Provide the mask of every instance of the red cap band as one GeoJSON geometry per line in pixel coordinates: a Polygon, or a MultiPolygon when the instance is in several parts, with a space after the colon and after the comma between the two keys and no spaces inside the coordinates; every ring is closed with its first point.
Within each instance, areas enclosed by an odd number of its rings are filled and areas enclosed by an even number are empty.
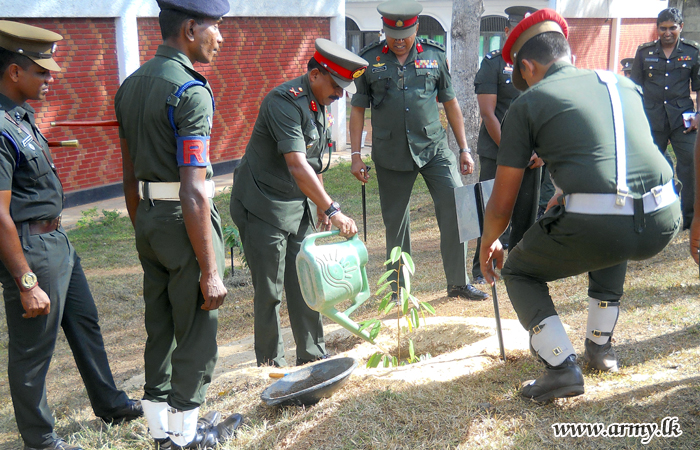
{"type": "Polygon", "coordinates": [[[414,25],[418,20],[418,16],[405,20],[399,20],[395,21],[385,18],[387,17],[382,17],[384,24],[389,26],[393,28],[407,28],[414,25]],[[397,26],[397,22],[401,22],[401,24],[397,26]]]}
{"type": "Polygon", "coordinates": [[[353,71],[347,69],[337,64],[326,58],[321,54],[317,50],[313,57],[313,58],[331,72],[335,75],[347,80],[351,81],[358,77],[364,73],[365,67],[361,67],[353,71]]]}
{"type": "Polygon", "coordinates": [[[540,9],[522,20],[512,31],[508,37],[502,51],[503,58],[507,63],[512,64],[511,51],[518,38],[529,28],[541,22],[549,21],[557,23],[561,29],[565,38],[568,38],[568,26],[566,20],[560,15],[553,10],[549,9],[540,9]]]}

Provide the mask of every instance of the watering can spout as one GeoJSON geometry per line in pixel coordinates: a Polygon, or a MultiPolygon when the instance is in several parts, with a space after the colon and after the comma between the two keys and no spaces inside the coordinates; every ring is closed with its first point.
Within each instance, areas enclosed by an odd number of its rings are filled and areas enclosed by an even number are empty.
{"type": "Polygon", "coordinates": [[[296,259],[296,265],[301,291],[305,301],[310,308],[322,314],[368,342],[374,343],[365,329],[360,332],[360,327],[348,316],[370,297],[370,293],[365,266],[368,261],[367,250],[357,235],[343,242],[334,242],[323,245],[316,245],[316,239],[338,235],[339,230],[310,234],[302,241],[300,250],[296,259]],[[352,305],[344,311],[337,311],[336,305],[349,299],[352,305]]]}

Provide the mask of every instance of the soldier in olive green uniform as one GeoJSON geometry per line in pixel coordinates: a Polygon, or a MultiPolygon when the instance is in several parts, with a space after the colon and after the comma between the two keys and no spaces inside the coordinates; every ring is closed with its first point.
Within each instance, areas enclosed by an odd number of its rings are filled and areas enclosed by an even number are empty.
{"type": "Polygon", "coordinates": [[[700,104],[700,71],[699,44],[679,37],[683,27],[683,20],[680,12],[674,8],[668,8],[659,13],[657,23],[658,40],[643,44],[638,48],[631,71],[630,78],[643,88],[645,108],[655,142],[662,154],[666,153],[667,146],[670,141],[677,160],[676,174],[683,186],[681,193],[681,206],[683,214],[683,229],[689,228],[693,217],[694,189],[693,145],[696,138],[700,119],[700,114],[685,126],[682,114],[694,112],[694,106],[690,94],[691,89],[696,92],[696,101],[700,104]]]}
{"type": "Polygon", "coordinates": [[[504,47],[504,58],[514,63],[514,83],[518,89],[526,89],[511,105],[504,122],[495,186],[486,209],[481,249],[481,262],[485,277],[491,283],[495,280],[494,261],[500,266],[510,299],[522,325],[530,331],[530,346],[546,365],[544,375],[524,385],[521,394],[538,402],[579,395],[584,392],[583,377],[572,345],[558,316],[548,289],[547,282],[584,273],[589,273],[588,316],[584,359],[589,368],[604,371],[617,371],[617,359],[610,342],[618,316],[628,260],[646,259],[660,252],[680,229],[680,205],[673,186],[672,171],[654,145],[644,114],[640,88],[625,78],[606,71],[594,72],[572,67],[565,20],[553,10],[544,9],[525,19],[513,30],[504,47]],[[498,238],[506,226],[533,148],[549,167],[557,192],[544,216],[528,230],[503,265],[503,250],[498,238]]]}
{"type": "Polygon", "coordinates": [[[423,176],[433,198],[441,239],[440,246],[447,283],[447,292],[450,297],[459,296],[475,300],[484,300],[489,296],[470,285],[466,269],[466,244],[460,243],[455,209],[454,188],[462,185],[458,167],[464,175],[472,172],[474,164],[468,150],[463,118],[453,87],[443,46],[435,42],[416,38],[418,18],[423,6],[414,1],[394,0],[378,5],[387,39],[373,44],[362,50],[361,55],[371,63],[368,69],[357,81],[357,93],[353,96],[350,126],[352,172],[359,181],[366,182],[369,178],[367,168],[360,157],[360,145],[366,107],[372,109],[372,158],[375,163],[383,218],[386,229],[386,255],[397,245],[404,251],[411,253],[409,204],[413,185],[419,173],[423,176]],[[447,135],[440,121],[436,99],[444,105],[446,115],[460,148],[459,165],[447,142],[447,135]]]}
{"type": "MultiPolygon", "coordinates": [[[[495,178],[497,164],[496,159],[501,136],[501,123],[512,100],[518,96],[520,92],[511,84],[512,66],[504,61],[500,49],[489,53],[484,58],[474,80],[475,91],[482,121],[478,136],[477,151],[480,163],[479,181],[491,180],[495,178]]],[[[535,221],[539,203],[541,168],[542,161],[533,154],[533,163],[526,172],[513,213],[510,229],[500,240],[510,248],[515,247],[524,233],[535,221]]],[[[513,6],[504,10],[508,16],[509,26],[505,27],[506,38],[512,29],[526,16],[536,11],[535,7],[513,6]]],[[[480,284],[484,282],[480,267],[479,258],[480,239],[478,239],[472,267],[472,275],[475,283],[480,284]]]]}
{"type": "Polygon", "coordinates": [[[53,81],[50,71],[61,71],[52,57],[56,41],[63,39],[59,34],[28,25],[0,20],[0,236],[0,282],[3,288],[9,338],[8,353],[9,384],[18,427],[26,449],[79,449],[58,438],[53,429],[54,419],[47,402],[45,380],[59,330],[63,330],[83,380],[95,414],[108,423],[132,420],[142,415],[140,404],[129,399],[123,391],[116,389],[110,369],[98,321],[98,314],[78,257],[59,221],[63,206],[63,190],[45,138],[35,125],[34,109],[24,102],[28,100],[44,100],[53,81]]]}
{"type": "Polygon", "coordinates": [[[316,53],[308,64],[308,73],[276,87],[264,99],[244,156],[235,171],[230,208],[231,216],[238,227],[255,289],[255,352],[258,365],[286,366],[284,346],[281,333],[279,312],[283,289],[286,294],[290,322],[296,345],[296,364],[300,365],[325,357],[326,353],[320,314],[307,306],[301,294],[295,261],[303,238],[314,231],[313,216],[308,199],[314,202],[320,230],[330,229],[331,224],[339,228],[342,236],[353,236],[357,231],[355,223],[340,212],[340,205],[332,200],[323,187],[321,174],[323,153],[332,145],[328,112],[329,105],[343,95],[343,89],[354,92],[354,78],[360,75],[368,63],[340,46],[324,39],[316,39],[316,53]]]}
{"type": "Polygon", "coordinates": [[[186,0],[160,0],[160,24],[164,42],[158,48],[155,56],[124,81],[115,98],[122,153],[125,200],[136,234],[136,245],[144,272],[145,325],[148,336],[144,353],[145,365],[144,410],[152,437],[161,448],[169,448],[174,444],[191,448],[209,448],[228,439],[242,418],[236,413],[217,426],[219,414],[206,416],[197,424],[199,407],[204,400],[217,360],[217,309],[223,304],[227,291],[222,280],[224,269],[224,251],[220,216],[213,203],[214,190],[209,153],[209,142],[214,111],[213,93],[205,78],[193,69],[193,62],[209,64],[218,50],[222,39],[218,29],[222,16],[230,10],[227,0],[193,3],[186,0]]]}
{"type": "Polygon", "coordinates": [[[634,58],[625,58],[620,61],[621,67],[622,65],[621,70],[623,73],[623,75],[629,78],[631,77],[631,73],[632,67],[634,60],[634,58]]]}

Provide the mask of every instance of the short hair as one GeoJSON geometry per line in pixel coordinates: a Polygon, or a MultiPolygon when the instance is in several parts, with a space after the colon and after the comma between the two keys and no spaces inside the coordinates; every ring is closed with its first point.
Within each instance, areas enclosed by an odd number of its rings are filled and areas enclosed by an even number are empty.
{"type": "Polygon", "coordinates": [[[327,69],[324,68],[316,59],[312,57],[308,62],[307,65],[307,72],[309,72],[313,70],[313,69],[317,69],[324,75],[328,73],[327,69]]]}
{"type": "Polygon", "coordinates": [[[558,32],[545,32],[532,38],[525,43],[517,54],[516,57],[518,64],[524,59],[533,60],[541,64],[547,64],[554,60],[571,55],[570,45],[564,35],[558,32]]]}
{"type": "Polygon", "coordinates": [[[658,15],[656,23],[658,27],[662,22],[671,21],[677,24],[683,24],[683,18],[681,12],[677,8],[668,8],[661,11],[658,15]]]}
{"type": "Polygon", "coordinates": [[[34,62],[28,57],[24,55],[8,50],[4,48],[0,47],[0,76],[4,75],[6,70],[8,69],[11,64],[16,64],[22,68],[23,70],[27,70],[34,62]]]}
{"type": "Polygon", "coordinates": [[[192,14],[177,10],[169,9],[164,9],[160,11],[159,18],[159,23],[161,31],[161,36],[164,41],[170,38],[178,37],[182,24],[186,21],[192,19],[198,24],[202,24],[206,18],[201,16],[197,16],[192,14]]]}

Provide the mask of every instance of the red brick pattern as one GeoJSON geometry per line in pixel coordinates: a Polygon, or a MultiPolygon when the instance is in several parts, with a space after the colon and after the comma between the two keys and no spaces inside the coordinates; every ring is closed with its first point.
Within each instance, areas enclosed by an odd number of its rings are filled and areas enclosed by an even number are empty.
{"type": "Polygon", "coordinates": [[[37,111],[37,124],[49,140],[79,139],[79,148],[63,147],[52,148],[52,154],[66,192],[108,184],[121,181],[121,159],[116,128],[84,128],[50,127],[49,122],[60,120],[100,120],[113,118],[113,99],[119,84],[116,51],[114,19],[20,19],[19,21],[51,30],[63,35],[64,40],[58,43],[57,63],[62,67],[62,72],[54,73],[54,81],[46,102],[29,102],[37,111]]]}
{"type": "MultiPolygon", "coordinates": [[[[320,18],[243,18],[225,18],[220,28],[224,40],[220,52],[211,65],[195,64],[195,69],[208,78],[215,95],[216,109],[211,144],[211,159],[213,163],[232,160],[242,157],[258,113],[259,104],[269,91],[286,80],[292,79],[306,72],[306,64],[314,52],[314,40],[319,37],[329,38],[330,34],[330,20],[320,18]]],[[[152,57],[161,41],[157,18],[139,19],[139,39],[141,50],[140,58],[142,63],[152,57]]]]}
{"type": "Polygon", "coordinates": [[[611,23],[610,19],[591,19],[566,19],[569,26],[569,42],[571,47],[572,53],[576,58],[575,63],[577,67],[588,69],[607,69],[608,66],[611,23]]]}
{"type": "MultiPolygon", "coordinates": [[[[656,19],[651,18],[649,19],[623,19],[620,34],[620,45],[619,52],[620,60],[624,58],[634,58],[637,48],[641,44],[655,40],[658,38],[656,31],[656,19]]],[[[618,63],[618,73],[621,67],[618,63]]]]}

